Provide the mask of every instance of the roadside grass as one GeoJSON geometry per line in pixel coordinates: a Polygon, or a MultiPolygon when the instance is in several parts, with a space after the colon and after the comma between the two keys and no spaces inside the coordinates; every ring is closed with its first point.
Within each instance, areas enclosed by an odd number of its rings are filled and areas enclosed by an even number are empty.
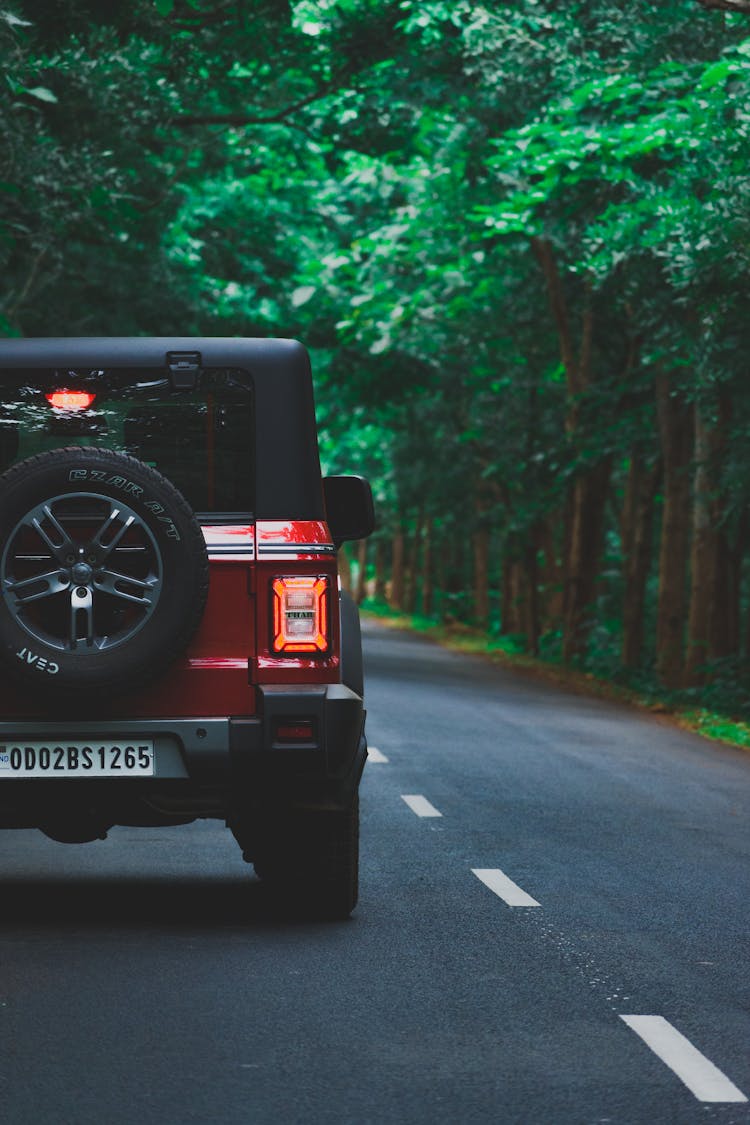
{"type": "Polygon", "coordinates": [[[442,623],[433,618],[401,612],[376,599],[366,599],[360,608],[363,616],[376,619],[388,627],[417,633],[453,651],[480,656],[513,669],[537,676],[579,692],[636,706],[714,741],[750,750],[750,723],[700,706],[686,705],[674,696],[653,687],[633,689],[591,672],[565,666],[555,659],[531,656],[523,651],[519,642],[512,637],[496,637],[460,622],[442,623]]]}

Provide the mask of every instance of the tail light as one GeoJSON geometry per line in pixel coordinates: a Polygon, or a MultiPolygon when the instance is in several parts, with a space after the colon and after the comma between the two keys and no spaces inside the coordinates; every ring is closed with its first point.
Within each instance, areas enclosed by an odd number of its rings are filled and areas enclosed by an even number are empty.
{"type": "Polygon", "coordinates": [[[44,395],[53,408],[75,412],[87,409],[94,401],[96,397],[95,393],[65,389],[61,389],[44,395]]]}
{"type": "Polygon", "coordinates": [[[326,654],[329,650],[329,611],[328,607],[329,579],[324,576],[290,576],[275,578],[272,585],[273,599],[273,629],[272,650],[279,654],[306,654],[315,655],[326,654]]]}

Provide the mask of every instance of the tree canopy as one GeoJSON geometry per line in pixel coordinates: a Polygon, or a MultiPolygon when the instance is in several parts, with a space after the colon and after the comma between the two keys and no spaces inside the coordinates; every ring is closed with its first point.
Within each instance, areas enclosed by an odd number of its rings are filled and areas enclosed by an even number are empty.
{"type": "Polygon", "coordinates": [[[0,195],[0,330],[7,334],[222,334],[299,336],[313,351],[325,467],[365,472],[375,483],[381,525],[367,571],[397,604],[460,617],[506,633],[534,652],[559,652],[567,660],[708,690],[729,667],[736,702],[748,653],[748,403],[750,167],[750,24],[746,0],[707,0],[479,3],[474,0],[116,0],[11,0],[0,14],[3,62],[0,195]]]}

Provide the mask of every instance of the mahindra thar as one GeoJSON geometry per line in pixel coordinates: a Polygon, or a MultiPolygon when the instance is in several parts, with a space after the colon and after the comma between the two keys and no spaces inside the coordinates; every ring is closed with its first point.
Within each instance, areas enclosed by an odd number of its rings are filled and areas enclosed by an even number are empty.
{"type": "Polygon", "coordinates": [[[337,550],[345,540],[366,537],[373,528],[372,498],[368,483],[357,476],[321,478],[309,358],[303,346],[287,339],[157,338],[5,339],[0,349],[0,828],[37,828],[59,842],[85,842],[105,837],[111,826],[168,826],[211,817],[224,821],[262,881],[285,907],[329,918],[347,917],[358,899],[359,786],[365,758],[362,658],[357,608],[338,585],[337,550]]]}

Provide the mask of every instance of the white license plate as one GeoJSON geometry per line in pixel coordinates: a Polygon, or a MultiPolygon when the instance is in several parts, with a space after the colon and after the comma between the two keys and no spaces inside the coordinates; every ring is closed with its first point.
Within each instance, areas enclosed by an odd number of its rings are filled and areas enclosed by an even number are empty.
{"type": "Polygon", "coordinates": [[[41,777],[48,778],[77,777],[131,777],[154,776],[154,756],[153,741],[146,740],[113,742],[61,740],[57,742],[51,740],[0,744],[0,779],[41,777]]]}

